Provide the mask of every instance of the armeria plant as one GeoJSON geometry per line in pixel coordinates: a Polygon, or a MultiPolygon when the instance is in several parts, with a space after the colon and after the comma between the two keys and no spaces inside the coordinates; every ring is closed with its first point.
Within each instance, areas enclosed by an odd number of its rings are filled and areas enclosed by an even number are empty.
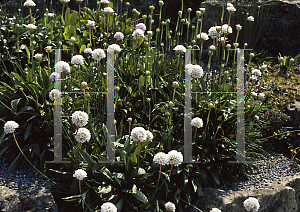
{"type": "MultiPolygon", "coordinates": [[[[101,0],[94,9],[89,8],[86,0],[84,8],[78,0],[78,10],[71,10],[68,4],[70,0],[61,0],[62,12],[46,11],[45,16],[39,19],[32,18],[5,20],[6,26],[1,28],[1,37],[11,35],[11,30],[17,29],[17,37],[12,37],[1,44],[6,46],[2,62],[4,74],[8,82],[1,82],[0,91],[0,102],[1,120],[6,123],[0,141],[2,149],[0,154],[9,159],[11,168],[28,163],[36,165],[49,159],[50,153],[54,151],[53,118],[56,101],[60,98],[62,108],[63,158],[71,163],[53,165],[51,170],[59,174],[65,183],[55,184],[59,192],[56,196],[85,211],[175,211],[185,211],[187,206],[193,206],[198,197],[203,195],[202,187],[222,185],[228,188],[233,176],[245,177],[249,169],[256,168],[251,164],[229,164],[228,161],[236,161],[236,107],[238,103],[235,95],[227,93],[221,94],[211,94],[218,91],[233,92],[237,89],[236,70],[235,61],[231,67],[231,57],[235,51],[229,51],[232,45],[237,52],[237,46],[246,46],[238,43],[238,38],[243,36],[242,26],[234,22],[234,16],[237,11],[233,5],[227,5],[222,14],[221,21],[208,29],[204,29],[202,22],[204,15],[210,12],[201,7],[197,12],[197,23],[192,25],[191,18],[193,7],[184,12],[182,5],[175,31],[171,30],[172,20],[162,20],[163,1],[159,1],[159,17],[155,18],[155,7],[151,5],[149,14],[143,15],[135,8],[129,18],[130,3],[121,1],[115,4],[106,0],[101,0]],[[107,85],[110,79],[107,72],[110,67],[114,72],[115,116],[113,149],[115,154],[115,163],[106,162],[108,137],[106,94],[110,89],[107,85]],[[192,159],[198,163],[184,163],[184,127],[185,90],[189,85],[192,92],[192,103],[191,126],[193,130],[192,146],[193,150],[192,159]],[[193,51],[190,64],[185,64],[185,55],[188,49],[194,48],[198,42],[200,49],[193,51]],[[17,125],[6,120],[14,120],[19,123],[20,131],[5,138],[6,132],[14,132],[17,125]],[[185,84],[185,73],[192,77],[191,85],[185,84]],[[113,54],[113,64],[107,63],[107,56],[113,54]],[[55,49],[61,49],[62,58],[57,58],[55,49]],[[234,30],[230,25],[236,26],[237,34],[233,34],[234,30]],[[54,86],[61,81],[61,89],[54,86]],[[206,50],[203,43],[207,43],[210,47],[206,50]],[[21,154],[27,159],[24,163],[21,154]],[[13,147],[15,141],[17,148],[13,147]]],[[[244,100],[246,157],[258,155],[255,151],[261,149],[258,141],[259,135],[250,130],[266,100],[266,93],[259,89],[258,99],[252,100],[251,92],[255,91],[255,83],[246,83],[244,100]]],[[[265,73],[249,64],[255,55],[251,54],[248,67],[245,71],[245,79],[261,83],[265,73]]],[[[249,210],[255,211],[256,201],[252,200],[245,204],[249,210]]],[[[34,5],[30,2],[25,5],[34,5]]]]}

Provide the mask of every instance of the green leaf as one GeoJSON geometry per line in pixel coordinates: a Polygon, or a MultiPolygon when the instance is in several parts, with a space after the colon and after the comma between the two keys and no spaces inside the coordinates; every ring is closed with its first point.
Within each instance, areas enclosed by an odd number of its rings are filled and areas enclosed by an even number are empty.
{"type": "Polygon", "coordinates": [[[82,45],[79,52],[80,54],[86,49],[86,45],[82,45]]]}
{"type": "Polygon", "coordinates": [[[98,193],[102,194],[106,194],[111,192],[112,188],[110,185],[108,186],[104,186],[106,187],[99,186],[98,189],[98,193]]]}
{"type": "Polygon", "coordinates": [[[81,195],[75,195],[71,196],[68,197],[62,198],[62,199],[69,201],[67,200],[71,201],[74,201],[74,199],[77,199],[81,197],[81,195]]]}
{"type": "Polygon", "coordinates": [[[139,78],[139,89],[141,89],[144,85],[144,77],[142,74],[139,78]]]}
{"type": "Polygon", "coordinates": [[[27,55],[28,59],[28,64],[30,64],[30,52],[26,44],[25,46],[24,44],[27,55]]]}
{"type": "Polygon", "coordinates": [[[79,149],[79,152],[84,160],[88,163],[90,167],[93,167],[96,163],[88,153],[81,149],[79,149]]]}
{"type": "Polygon", "coordinates": [[[61,171],[57,170],[49,169],[51,171],[61,174],[66,175],[67,174],[71,175],[73,173],[61,171]]]}
{"type": "Polygon", "coordinates": [[[9,171],[15,167],[17,163],[20,156],[21,156],[21,151],[17,156],[11,163],[8,169],[9,171]]]}
{"type": "Polygon", "coordinates": [[[100,171],[102,174],[106,176],[109,180],[113,181],[111,172],[105,167],[103,167],[100,171]]]}
{"type": "Polygon", "coordinates": [[[220,181],[218,176],[213,169],[212,171],[211,169],[211,173],[214,179],[218,186],[219,184],[220,186],[220,181]]]}
{"type": "Polygon", "coordinates": [[[147,197],[141,192],[137,190],[136,193],[133,193],[133,196],[135,196],[135,198],[144,203],[147,203],[148,201],[147,197]]]}
{"type": "Polygon", "coordinates": [[[33,124],[33,122],[32,122],[29,124],[28,125],[24,134],[24,141],[27,139],[30,134],[31,129],[33,124]]]}
{"type": "Polygon", "coordinates": [[[121,198],[116,204],[115,206],[117,207],[118,211],[118,212],[122,212],[121,211],[123,204],[123,198],[121,198]]]}
{"type": "Polygon", "coordinates": [[[70,8],[68,7],[65,13],[65,22],[66,26],[70,25],[71,24],[70,21],[70,8]]]}
{"type": "Polygon", "coordinates": [[[7,133],[3,132],[0,137],[0,145],[2,143],[6,134],[7,133]]]}

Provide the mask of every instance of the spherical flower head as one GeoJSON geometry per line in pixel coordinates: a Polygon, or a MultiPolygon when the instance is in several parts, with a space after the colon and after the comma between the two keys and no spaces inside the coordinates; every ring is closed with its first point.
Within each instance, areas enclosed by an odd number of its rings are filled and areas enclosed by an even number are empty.
{"type": "Polygon", "coordinates": [[[157,153],[154,157],[153,160],[154,163],[158,163],[160,165],[168,165],[169,163],[169,155],[162,152],[157,153]]]}
{"type": "Polygon", "coordinates": [[[92,51],[92,58],[98,61],[99,61],[106,57],[105,53],[103,49],[96,49],[92,51]]]}
{"type": "Polygon", "coordinates": [[[115,39],[119,40],[123,40],[124,38],[124,36],[122,32],[116,32],[114,36],[115,39]]]}
{"type": "Polygon", "coordinates": [[[256,81],[257,80],[257,76],[255,75],[251,75],[250,80],[255,80],[256,81]]]}
{"type": "Polygon", "coordinates": [[[232,48],[231,47],[231,44],[227,44],[226,47],[228,49],[232,48]]]}
{"type": "Polygon", "coordinates": [[[202,67],[201,67],[198,65],[193,65],[192,68],[192,74],[191,72],[192,76],[192,77],[197,78],[201,78],[203,75],[203,71],[202,67]]]}
{"type": "Polygon", "coordinates": [[[86,125],[88,122],[88,114],[85,112],[81,111],[77,111],[73,113],[72,116],[72,120],[73,124],[74,124],[78,127],[82,127],[86,125]]]}
{"type": "Polygon", "coordinates": [[[70,40],[70,42],[75,43],[76,42],[76,38],[75,37],[71,37],[70,40]]]}
{"type": "Polygon", "coordinates": [[[62,72],[70,72],[70,67],[68,63],[64,61],[60,61],[56,63],[55,66],[55,72],[61,73],[62,72]]]}
{"type": "Polygon", "coordinates": [[[114,10],[110,7],[105,7],[104,9],[104,13],[109,16],[110,14],[111,16],[113,12],[114,14],[114,10]]]}
{"type": "Polygon", "coordinates": [[[203,15],[205,12],[205,8],[199,8],[203,15]]]}
{"type": "Polygon", "coordinates": [[[119,45],[117,44],[111,44],[110,46],[109,44],[107,51],[111,53],[120,52],[121,52],[121,49],[119,45]]]}
{"type": "Polygon", "coordinates": [[[254,17],[253,16],[249,16],[247,19],[248,21],[253,22],[254,22],[254,17]]]}
{"type": "Polygon", "coordinates": [[[230,3],[227,3],[227,7],[234,7],[234,5],[230,3]]]}
{"type": "Polygon", "coordinates": [[[135,38],[139,39],[143,37],[144,37],[144,31],[141,29],[137,29],[133,32],[132,36],[135,38]]]}
{"type": "Polygon", "coordinates": [[[15,129],[19,127],[18,123],[17,123],[14,121],[7,121],[4,126],[4,132],[7,134],[12,133],[16,130],[15,129]]]}
{"type": "Polygon", "coordinates": [[[84,1],[82,0],[76,0],[76,3],[82,3],[84,1]]]}
{"type": "Polygon", "coordinates": [[[216,48],[214,45],[210,45],[212,46],[209,46],[209,50],[213,51],[217,49],[216,48]]]}
{"type": "Polygon", "coordinates": [[[199,10],[196,11],[196,16],[199,17],[201,16],[202,12],[199,10]]]}
{"type": "Polygon", "coordinates": [[[81,82],[81,89],[83,89],[83,90],[87,88],[88,86],[87,82],[81,82]]]}
{"type": "Polygon", "coordinates": [[[89,142],[89,141],[91,137],[90,131],[88,129],[84,128],[79,128],[76,135],[75,134],[75,138],[78,143],[82,143],[89,142]]]}
{"type": "Polygon", "coordinates": [[[33,32],[38,28],[33,24],[27,24],[29,25],[24,25],[26,28],[27,29],[32,33],[33,32]]]}
{"type": "Polygon", "coordinates": [[[233,45],[236,49],[239,45],[239,43],[234,43],[233,45]]]}
{"type": "Polygon", "coordinates": [[[242,27],[240,24],[237,24],[236,26],[236,30],[239,31],[241,31],[242,27]]]}
{"type": "Polygon", "coordinates": [[[228,41],[228,38],[224,37],[226,38],[223,37],[221,37],[218,39],[224,46],[227,39],[228,41]]]}
{"type": "Polygon", "coordinates": [[[117,208],[116,207],[113,203],[109,202],[105,202],[107,203],[103,203],[101,207],[101,211],[99,212],[117,212],[117,208]]]}
{"type": "Polygon", "coordinates": [[[171,202],[167,202],[165,205],[166,211],[169,212],[175,212],[176,206],[175,208],[175,204],[171,202]]]}
{"type": "Polygon", "coordinates": [[[173,50],[177,53],[182,54],[186,52],[186,48],[182,45],[177,45],[173,50]]]}
{"type": "Polygon", "coordinates": [[[54,101],[56,97],[59,98],[61,93],[58,89],[55,89],[51,90],[49,94],[49,98],[53,101],[54,101]]]}
{"type": "Polygon", "coordinates": [[[221,36],[221,33],[217,31],[217,27],[210,27],[210,29],[208,31],[208,35],[212,37],[212,39],[213,39],[217,38],[221,36]]]}
{"type": "Polygon", "coordinates": [[[224,24],[222,27],[222,33],[227,34],[228,34],[232,33],[232,29],[229,25],[228,27],[228,24],[224,24]]]}
{"type": "Polygon", "coordinates": [[[111,3],[107,0],[101,0],[101,4],[108,4],[111,3]]]}
{"type": "Polygon", "coordinates": [[[22,5],[28,8],[31,8],[37,5],[31,0],[28,0],[22,5]]]}
{"type": "Polygon", "coordinates": [[[198,128],[203,127],[203,122],[201,118],[195,117],[197,118],[193,118],[191,121],[191,126],[197,127],[198,128]]]}
{"type": "Polygon", "coordinates": [[[66,4],[70,2],[70,0],[59,0],[62,4],[66,4]]]}
{"type": "Polygon", "coordinates": [[[190,8],[188,8],[187,11],[189,13],[193,10],[190,8]]]}
{"type": "Polygon", "coordinates": [[[88,20],[87,22],[87,26],[90,27],[94,27],[95,25],[95,21],[88,20]]]}
{"type": "Polygon", "coordinates": [[[161,0],[159,2],[159,6],[163,6],[164,4],[165,3],[161,0]]]}
{"type": "Polygon", "coordinates": [[[263,64],[260,69],[262,71],[266,70],[267,69],[267,65],[265,64],[263,64]]]}
{"type": "Polygon", "coordinates": [[[134,141],[140,141],[142,142],[146,140],[147,139],[147,135],[146,130],[142,127],[134,127],[136,128],[132,129],[131,136],[134,141]]]}
{"type": "Polygon", "coordinates": [[[186,66],[185,64],[185,69],[187,72],[187,73],[191,75],[193,70],[193,65],[191,64],[187,64],[186,66]]]}
{"type": "Polygon", "coordinates": [[[140,29],[144,31],[145,33],[146,29],[146,25],[144,23],[140,23],[136,25],[136,29],[140,29]]]}
{"type": "Polygon", "coordinates": [[[261,74],[260,70],[256,69],[253,69],[252,72],[252,74],[257,76],[261,76],[261,74]]]}
{"type": "Polygon", "coordinates": [[[48,17],[51,18],[52,18],[56,15],[53,13],[48,13],[48,17]]]}
{"type": "Polygon", "coordinates": [[[175,89],[179,87],[179,83],[176,81],[174,81],[172,85],[175,89]]]}
{"type": "Polygon", "coordinates": [[[58,79],[60,75],[59,74],[58,72],[53,72],[49,77],[53,83],[54,81],[55,83],[55,79],[58,79]]]}
{"type": "Polygon", "coordinates": [[[87,173],[82,169],[79,169],[74,171],[76,172],[73,174],[73,177],[77,178],[79,180],[84,180],[82,179],[87,177],[87,173]]]}
{"type": "Polygon", "coordinates": [[[213,208],[209,211],[212,212],[221,212],[221,210],[217,208],[213,208]]]}
{"type": "Polygon", "coordinates": [[[248,211],[257,212],[260,206],[258,200],[256,198],[250,197],[244,201],[243,204],[246,210],[248,211]]]}
{"type": "Polygon", "coordinates": [[[34,55],[35,59],[40,62],[43,58],[43,55],[38,53],[34,55]]]}
{"type": "Polygon", "coordinates": [[[228,7],[226,8],[228,12],[230,15],[234,13],[236,10],[236,8],[232,6],[233,7],[228,7]]]}
{"type": "Polygon", "coordinates": [[[261,100],[263,100],[265,98],[265,94],[263,93],[259,93],[258,95],[258,99],[261,100]]]}
{"type": "Polygon", "coordinates": [[[81,55],[76,55],[72,57],[71,60],[71,64],[79,65],[83,65],[84,63],[84,57],[81,55]]]}
{"type": "Polygon", "coordinates": [[[253,97],[257,97],[258,94],[254,92],[251,92],[251,94],[253,97]]]}
{"type": "Polygon", "coordinates": [[[179,166],[183,161],[183,157],[182,153],[175,150],[172,150],[168,153],[169,157],[169,164],[174,164],[172,165],[179,166]]]}
{"type": "Polygon", "coordinates": [[[147,137],[146,138],[147,143],[148,142],[152,141],[153,137],[153,135],[148,129],[146,132],[147,137]]]}
{"type": "Polygon", "coordinates": [[[89,54],[93,53],[92,52],[92,49],[90,48],[86,48],[84,51],[84,53],[89,54]]]}
{"type": "Polygon", "coordinates": [[[209,38],[207,33],[201,32],[203,33],[201,33],[197,35],[197,39],[200,39],[202,41],[207,41],[209,38]]]}
{"type": "Polygon", "coordinates": [[[253,58],[254,57],[254,53],[250,53],[250,58],[253,58]]]}
{"type": "Polygon", "coordinates": [[[52,52],[52,46],[47,46],[46,48],[45,46],[45,51],[49,53],[52,52]]]}
{"type": "Polygon", "coordinates": [[[153,34],[153,32],[151,31],[147,31],[147,34],[150,38],[153,34]]]}

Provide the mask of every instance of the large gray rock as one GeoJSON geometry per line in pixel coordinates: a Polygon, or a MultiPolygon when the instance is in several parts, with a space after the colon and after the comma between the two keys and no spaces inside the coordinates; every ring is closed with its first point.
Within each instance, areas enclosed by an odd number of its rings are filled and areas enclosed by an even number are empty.
{"type": "Polygon", "coordinates": [[[288,113],[291,118],[291,122],[290,124],[294,127],[300,127],[300,102],[298,101],[294,101],[293,103],[289,103],[287,106],[288,113]]]}
{"type": "MultiPolygon", "coordinates": [[[[248,197],[253,197],[258,199],[260,205],[259,212],[295,212],[300,211],[300,178],[299,174],[294,176],[282,177],[280,182],[278,181],[274,181],[270,183],[274,189],[257,189],[251,188],[251,190],[246,191],[231,191],[233,190],[225,191],[220,189],[212,188],[204,188],[204,196],[197,201],[195,205],[198,208],[203,212],[209,212],[213,208],[217,208],[225,212],[246,212],[243,203],[248,197]]],[[[197,209],[192,212],[199,212],[197,209]]]]}
{"type": "Polygon", "coordinates": [[[25,195],[7,187],[1,186],[0,187],[0,211],[7,212],[58,212],[58,208],[51,193],[49,192],[44,188],[40,189],[37,195],[25,195]]]}

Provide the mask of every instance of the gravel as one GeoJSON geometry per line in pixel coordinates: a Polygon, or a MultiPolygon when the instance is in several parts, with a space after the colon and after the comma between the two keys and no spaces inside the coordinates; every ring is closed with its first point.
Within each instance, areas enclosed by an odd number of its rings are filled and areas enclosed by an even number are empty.
{"type": "MultiPolygon", "coordinates": [[[[18,169],[8,171],[9,165],[8,163],[4,163],[4,162],[0,160],[0,186],[3,186],[8,187],[11,189],[17,190],[24,195],[26,195],[37,194],[39,190],[46,186],[47,185],[51,185],[55,184],[47,179],[42,180],[45,178],[31,167],[31,166],[27,168],[23,168],[19,170],[16,170],[18,169]],[[37,173],[37,175],[34,174],[37,173]]],[[[46,171],[45,175],[58,184],[59,180],[56,176],[55,178],[54,174],[50,171],[46,171]]],[[[42,173],[44,172],[40,170],[42,173]]]]}
{"type": "MultiPolygon", "coordinates": [[[[270,189],[275,189],[270,183],[277,181],[278,184],[280,184],[282,180],[280,179],[283,177],[298,175],[300,176],[298,172],[296,172],[292,169],[294,165],[293,160],[287,157],[282,154],[272,151],[269,149],[264,149],[271,155],[269,156],[263,154],[264,159],[259,158],[253,159],[254,163],[258,168],[261,173],[259,173],[255,170],[249,171],[249,180],[240,180],[233,183],[227,188],[230,190],[237,191],[246,190],[250,190],[250,188],[261,189],[267,188],[270,189]]],[[[219,188],[225,190],[225,186],[220,186],[216,188],[219,188]]]]}

